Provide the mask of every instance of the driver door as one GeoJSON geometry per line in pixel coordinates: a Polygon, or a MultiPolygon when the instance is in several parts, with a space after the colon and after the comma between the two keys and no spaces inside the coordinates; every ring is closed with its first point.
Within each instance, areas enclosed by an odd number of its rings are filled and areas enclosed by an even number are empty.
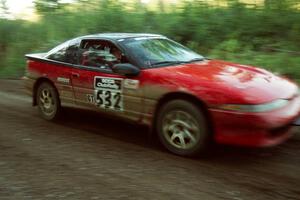
{"type": "Polygon", "coordinates": [[[72,81],[76,104],[80,106],[86,107],[91,109],[125,117],[133,120],[137,120],[140,118],[143,106],[142,103],[142,90],[140,87],[140,77],[129,78],[121,75],[115,74],[112,72],[111,67],[114,63],[122,62],[122,60],[117,61],[115,57],[112,53],[113,49],[117,48],[114,44],[109,41],[103,40],[83,40],[80,46],[79,66],[72,70],[72,81]]]}

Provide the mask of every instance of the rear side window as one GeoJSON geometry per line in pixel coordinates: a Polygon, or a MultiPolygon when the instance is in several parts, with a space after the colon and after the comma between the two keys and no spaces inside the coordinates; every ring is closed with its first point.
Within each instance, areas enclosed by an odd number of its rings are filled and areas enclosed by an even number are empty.
{"type": "Polygon", "coordinates": [[[79,60],[79,49],[80,41],[78,40],[74,41],[71,41],[65,52],[65,62],[68,63],[74,64],[78,64],[79,60]]]}
{"type": "Polygon", "coordinates": [[[69,41],[68,41],[56,47],[49,52],[46,57],[51,60],[53,60],[67,63],[72,64],[78,64],[78,52],[80,41],[79,39],[74,39],[69,41]]]}

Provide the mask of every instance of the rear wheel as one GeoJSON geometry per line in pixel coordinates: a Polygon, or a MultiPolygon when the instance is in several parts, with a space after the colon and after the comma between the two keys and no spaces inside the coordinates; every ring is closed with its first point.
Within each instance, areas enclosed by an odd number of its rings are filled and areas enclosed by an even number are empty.
{"type": "Polygon", "coordinates": [[[158,115],[157,120],[156,126],[160,141],[169,151],[178,155],[185,156],[193,156],[198,155],[202,152],[208,147],[210,136],[207,120],[205,116],[199,107],[187,101],[183,100],[174,100],[169,102],[162,106],[158,115]]]}
{"type": "Polygon", "coordinates": [[[61,106],[60,108],[60,103],[58,94],[56,90],[50,83],[44,82],[38,86],[36,98],[38,98],[36,100],[38,107],[39,112],[42,117],[43,118],[47,120],[55,120],[59,117],[61,106]]]}

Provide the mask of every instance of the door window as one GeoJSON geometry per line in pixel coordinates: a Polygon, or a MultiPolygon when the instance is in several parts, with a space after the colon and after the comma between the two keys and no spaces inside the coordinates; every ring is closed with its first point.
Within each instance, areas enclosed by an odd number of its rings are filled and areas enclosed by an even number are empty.
{"type": "Polygon", "coordinates": [[[114,64],[126,62],[125,60],[126,60],[121,51],[112,43],[108,41],[100,40],[84,40],[81,42],[79,54],[80,54],[79,64],[86,66],[99,68],[106,69],[110,69],[114,64]]]}

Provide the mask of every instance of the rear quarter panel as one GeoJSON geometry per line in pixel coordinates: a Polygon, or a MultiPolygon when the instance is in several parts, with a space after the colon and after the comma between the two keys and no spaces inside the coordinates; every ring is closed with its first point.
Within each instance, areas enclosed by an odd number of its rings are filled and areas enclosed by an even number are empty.
{"type": "Polygon", "coordinates": [[[42,78],[47,79],[57,88],[60,97],[63,102],[75,103],[74,102],[74,97],[72,89],[71,80],[71,67],[61,64],[54,62],[49,62],[46,60],[42,58],[28,57],[27,66],[26,78],[30,80],[26,81],[26,82],[32,86],[29,86],[32,91],[34,90],[34,86],[37,81],[42,78]],[[59,82],[60,78],[63,78],[67,81],[60,81],[59,82]]]}

